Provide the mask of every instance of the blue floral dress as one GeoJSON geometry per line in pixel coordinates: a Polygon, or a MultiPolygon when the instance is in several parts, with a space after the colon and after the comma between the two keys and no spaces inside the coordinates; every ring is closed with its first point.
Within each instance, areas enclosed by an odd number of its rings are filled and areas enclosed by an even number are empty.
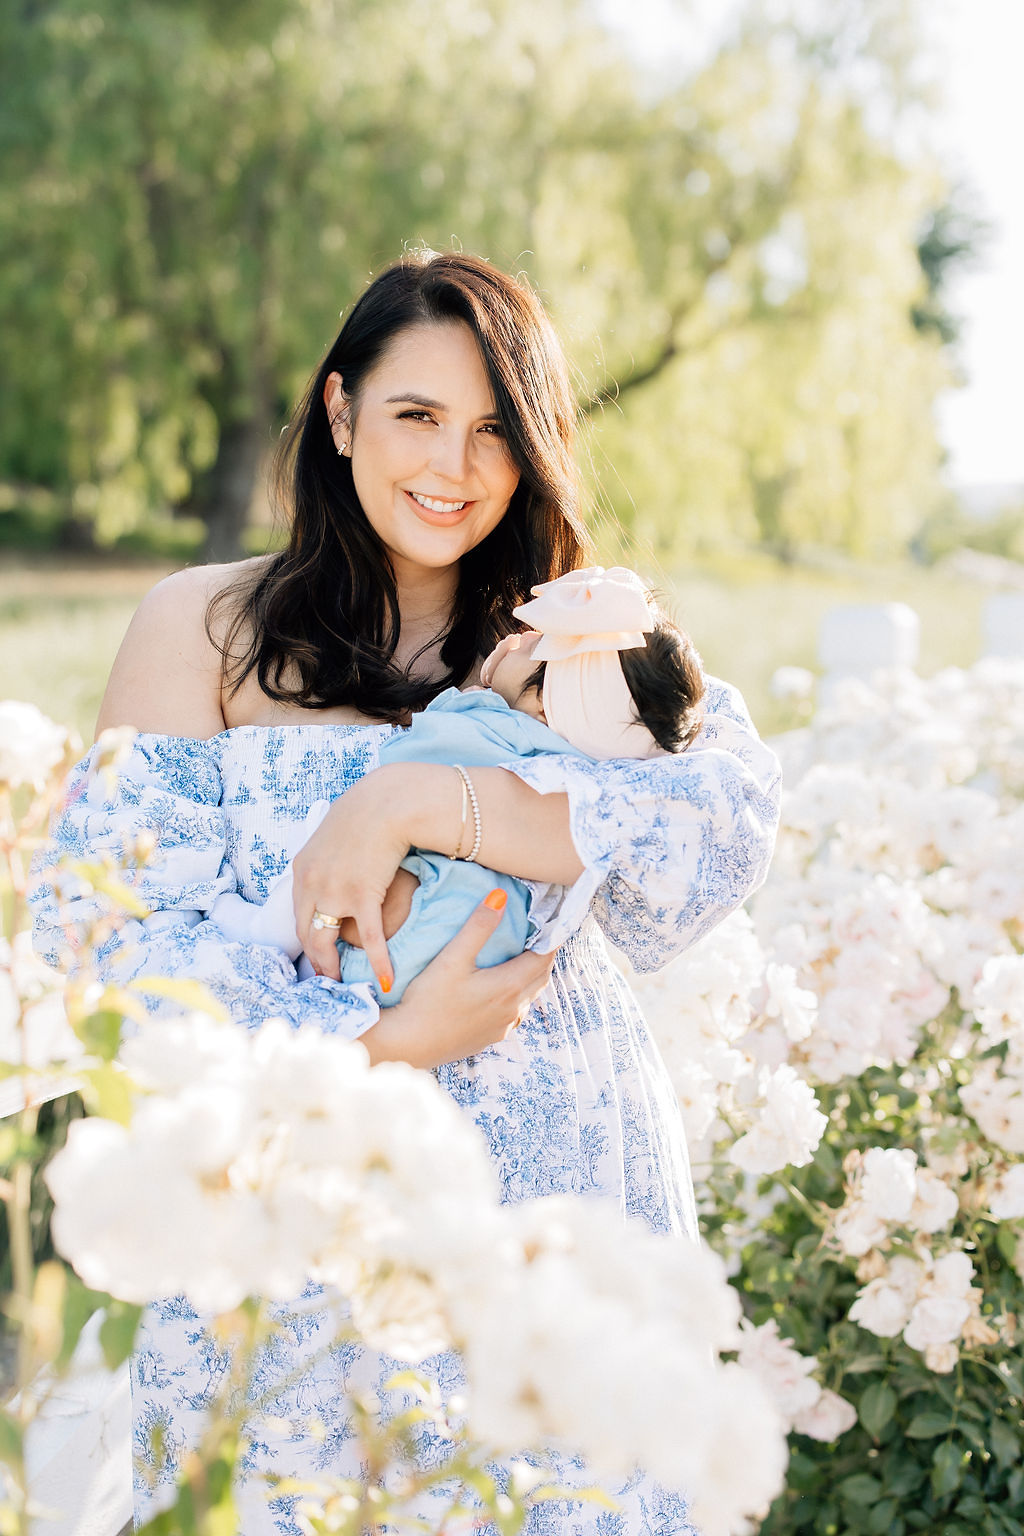
{"type": "MultiPolygon", "coordinates": [[[[511,1039],[435,1074],[485,1135],[506,1201],[560,1193],[611,1198],[656,1231],[696,1238],[697,1226],[683,1130],[673,1092],[634,998],[605,947],[609,938],[640,972],[657,969],[707,932],[759,885],[768,868],[778,811],[779,764],[758,738],[736,690],[711,680],[702,733],[686,753],[647,762],[546,756],[509,761],[508,768],[540,792],[569,792],[572,836],[586,870],[572,888],[535,889],[533,913],[541,922],[540,949],[559,947],[552,979],[511,1039]]],[[[93,752],[79,765],[53,835],[56,854],[80,857],[122,850],[137,833],[155,834],[157,848],[141,877],[140,893],[153,915],[125,925],[100,954],[105,971],[122,979],[153,973],[199,978],[241,1024],[282,1016],[294,1025],[356,1037],[378,1019],[370,989],[316,977],[300,980],[289,958],[273,948],[230,941],[206,913],[225,890],[258,904],[284,866],[312,800],[336,798],[377,763],[380,744],[394,727],[306,723],[229,729],[208,740],[140,734],[117,780],[95,768],[93,752]]],[[[350,1343],[325,1352],[334,1320],[330,1298],[311,1290],[260,1364],[258,1391],[291,1379],[272,1399],[269,1418],[252,1423],[247,1468],[287,1476],[359,1472],[346,1398],[354,1385],[382,1387],[396,1363],[350,1343]]],[[[201,1320],[181,1297],[157,1304],[146,1315],[132,1369],[137,1526],[163,1506],[177,1459],[196,1434],[202,1410],[226,1365],[201,1320]],[[164,1450],[163,1466],[154,1464],[154,1429],[164,1450]]],[[[580,1500],[538,1505],[529,1519],[528,1536],[655,1536],[692,1532],[684,1501],[640,1473],[617,1491],[618,1514],[580,1500]]],[[[58,905],[44,877],[36,896],[37,946],[55,963],[67,963],[77,923],[93,915],[87,893],[58,905]]],[[[293,1495],[267,1501],[263,1477],[250,1477],[241,1490],[242,1536],[300,1536],[293,1495]]],[[[447,1390],[458,1385],[458,1361],[443,1355],[423,1366],[447,1390]]],[[[562,1486],[592,1484],[584,1464],[562,1457],[554,1469],[562,1486]]]]}

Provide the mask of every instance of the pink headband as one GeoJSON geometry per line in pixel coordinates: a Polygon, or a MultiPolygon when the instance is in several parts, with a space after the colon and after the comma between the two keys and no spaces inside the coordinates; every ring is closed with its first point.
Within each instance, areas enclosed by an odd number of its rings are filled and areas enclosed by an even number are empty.
{"type": "Polygon", "coordinates": [[[643,758],[667,755],[639,720],[617,653],[623,650],[646,647],[645,634],[656,628],[646,590],[636,573],[623,568],[594,567],[568,573],[556,580],[533,587],[534,599],[516,608],[513,613],[543,635],[532,654],[536,661],[547,661],[542,697],[545,716],[549,727],[591,757],[602,759],[618,757],[643,758]]]}

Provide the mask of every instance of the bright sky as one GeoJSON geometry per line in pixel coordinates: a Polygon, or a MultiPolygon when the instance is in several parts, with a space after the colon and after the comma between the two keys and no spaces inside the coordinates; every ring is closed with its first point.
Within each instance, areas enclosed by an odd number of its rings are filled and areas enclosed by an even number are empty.
{"type": "MultiPolygon", "coordinates": [[[[1024,86],[1020,75],[1024,56],[1024,0],[931,0],[929,9],[947,101],[938,131],[951,179],[963,178],[976,188],[978,211],[994,226],[981,264],[959,279],[951,295],[953,308],[964,318],[960,355],[968,384],[940,401],[939,428],[950,454],[949,478],[955,485],[1024,484],[1024,142],[1024,86]]],[[[596,0],[602,16],[625,35],[647,63],[694,62],[708,48],[730,7],[725,0],[596,0]]]]}

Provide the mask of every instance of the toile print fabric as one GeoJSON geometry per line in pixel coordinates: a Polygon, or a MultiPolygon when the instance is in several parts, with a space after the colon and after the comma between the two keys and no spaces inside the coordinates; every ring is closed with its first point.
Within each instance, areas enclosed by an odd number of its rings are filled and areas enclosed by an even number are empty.
{"type": "MultiPolygon", "coordinates": [[[[778,812],[779,772],[775,757],[758,739],[736,690],[710,679],[703,732],[685,754],[652,760],[595,762],[568,754],[514,760],[505,765],[542,793],[569,792],[573,837],[586,869],[572,888],[534,887],[532,914],[540,926],[536,947],[559,950],[552,979],[511,1039],[434,1074],[486,1137],[506,1201],[563,1193],[611,1200],[656,1231],[696,1239],[696,1218],[683,1130],[674,1093],[630,988],[607,954],[606,935],[640,971],[658,968],[695,941],[744,899],[766,874],[778,812]]],[[[268,946],[231,941],[205,913],[225,891],[258,905],[284,867],[312,801],[334,799],[374,766],[393,726],[312,724],[228,729],[208,741],[140,734],[117,778],[83,760],[53,831],[55,857],[120,853],[140,833],[156,836],[156,848],[136,887],[153,915],[127,924],[103,947],[102,968],[122,981],[150,973],[197,978],[242,1026],[281,1016],[293,1025],[357,1037],[378,1019],[370,988],[299,976],[288,957],[268,946]]],[[[268,1499],[266,1476],[358,1475],[359,1452],[346,1404],[351,1390],[375,1390],[383,1401],[397,1362],[350,1342],[329,1349],[340,1314],[337,1299],[312,1286],[293,1306],[280,1308],[281,1332],[260,1359],[251,1393],[264,1410],[250,1422],[241,1536],[301,1536],[295,1494],[268,1499]]],[[[178,1458],[196,1435],[203,1409],[226,1366],[202,1320],[183,1298],[169,1298],[148,1309],[132,1366],[136,1526],[164,1507],[178,1458]]],[[[572,1498],[535,1507],[527,1536],[694,1536],[684,1500],[639,1473],[613,1493],[618,1511],[572,1498]]],[[[54,963],[67,963],[77,924],[90,918],[92,897],[63,889],[61,906],[44,873],[35,895],[37,947],[54,963]]],[[[561,1486],[585,1488],[595,1481],[582,1463],[562,1454],[546,1463],[561,1486]]],[[[444,1354],[422,1366],[448,1392],[459,1388],[458,1358],[444,1354]]],[[[444,1452],[425,1430],[421,1453],[426,1465],[444,1452]]]]}

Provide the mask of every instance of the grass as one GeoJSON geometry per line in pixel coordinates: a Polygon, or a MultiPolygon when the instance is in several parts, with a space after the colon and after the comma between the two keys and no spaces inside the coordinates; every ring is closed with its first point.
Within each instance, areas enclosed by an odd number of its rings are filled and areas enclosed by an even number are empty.
{"type": "MultiPolygon", "coordinates": [[[[970,665],[980,654],[981,614],[988,589],[961,576],[907,564],[880,566],[858,565],[833,556],[818,563],[783,567],[764,556],[753,554],[702,560],[660,581],[676,616],[691,633],[711,672],[735,682],[744,693],[760,728],[768,733],[793,723],[770,695],[769,680],[778,665],[793,664],[816,668],[817,631],[823,614],[838,603],[906,601],[921,619],[920,671],[927,675],[946,665],[970,665]]],[[[9,555],[0,574],[0,696],[30,700],[55,719],[73,726],[90,741],[107,674],[137,602],[171,566],[151,561],[137,563],[9,555]]]]}
{"type": "Polygon", "coordinates": [[[172,567],[147,563],[110,566],[89,560],[59,561],[40,556],[32,559],[10,556],[0,572],[0,697],[28,700],[54,719],[75,728],[86,742],[90,742],[109,670],[133,613],[144,593],[172,567]]]}

